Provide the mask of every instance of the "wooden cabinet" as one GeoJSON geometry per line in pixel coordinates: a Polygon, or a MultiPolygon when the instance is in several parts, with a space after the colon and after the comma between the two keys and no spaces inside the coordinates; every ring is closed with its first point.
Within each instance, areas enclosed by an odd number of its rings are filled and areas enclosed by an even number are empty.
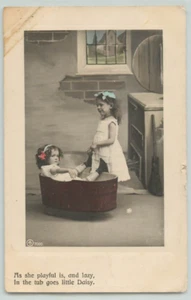
{"type": "MultiPolygon", "coordinates": [[[[159,126],[163,118],[163,94],[147,93],[133,93],[128,95],[128,158],[134,161],[137,165],[136,172],[138,177],[146,188],[150,177],[151,170],[151,166],[153,151],[152,129],[151,124],[151,115],[154,114],[155,116],[155,124],[157,128],[159,126]]],[[[163,172],[163,151],[160,151],[161,172],[163,172]]]]}

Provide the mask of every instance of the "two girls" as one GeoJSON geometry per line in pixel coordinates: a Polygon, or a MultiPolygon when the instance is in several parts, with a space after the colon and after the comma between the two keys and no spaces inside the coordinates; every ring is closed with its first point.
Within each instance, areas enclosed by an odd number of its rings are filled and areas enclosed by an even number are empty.
{"type": "Polygon", "coordinates": [[[72,180],[72,178],[82,180],[77,176],[87,167],[91,166],[91,174],[84,180],[93,181],[103,172],[108,172],[117,176],[119,181],[125,181],[130,179],[130,177],[125,158],[121,147],[118,140],[118,130],[121,119],[120,107],[114,93],[112,92],[107,91],[96,94],[95,93],[97,109],[100,115],[100,119],[95,136],[89,150],[89,157],[87,161],[74,169],[59,168],[60,159],[63,155],[61,149],[52,145],[47,145],[43,148],[39,148],[36,155],[36,161],[38,166],[41,170],[42,174],[57,180],[65,181],[72,180]]]}

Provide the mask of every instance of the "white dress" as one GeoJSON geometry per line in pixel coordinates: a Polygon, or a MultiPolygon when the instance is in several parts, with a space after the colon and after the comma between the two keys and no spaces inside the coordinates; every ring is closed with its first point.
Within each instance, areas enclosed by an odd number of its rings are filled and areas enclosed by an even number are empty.
{"type": "Polygon", "coordinates": [[[45,176],[57,181],[62,181],[66,182],[67,181],[71,181],[72,179],[69,173],[58,173],[54,175],[50,172],[50,170],[55,169],[55,170],[60,169],[60,167],[56,165],[45,165],[47,166],[42,166],[41,169],[41,175],[45,176]]]}
{"type": "Polygon", "coordinates": [[[102,158],[106,163],[107,164],[109,173],[116,175],[118,177],[118,181],[125,181],[130,179],[130,177],[129,173],[124,154],[118,140],[118,129],[119,127],[116,119],[112,116],[111,116],[99,121],[96,133],[93,142],[97,142],[107,140],[109,137],[109,124],[113,122],[116,126],[116,137],[114,143],[108,146],[101,147],[97,147],[93,153],[92,158],[92,168],[91,172],[94,172],[98,167],[100,162],[100,158],[102,158]]]}

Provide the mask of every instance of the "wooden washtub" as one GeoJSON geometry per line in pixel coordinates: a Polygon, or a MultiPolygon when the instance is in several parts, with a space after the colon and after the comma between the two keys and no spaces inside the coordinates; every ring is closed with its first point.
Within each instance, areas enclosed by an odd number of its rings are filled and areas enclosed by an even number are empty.
{"type": "Polygon", "coordinates": [[[50,208],[58,209],[67,211],[90,212],[103,212],[111,210],[116,208],[117,188],[117,176],[107,173],[102,173],[97,180],[92,182],[75,180],[68,182],[62,182],[54,180],[50,178],[39,175],[42,199],[42,201],[45,207],[50,208]]]}

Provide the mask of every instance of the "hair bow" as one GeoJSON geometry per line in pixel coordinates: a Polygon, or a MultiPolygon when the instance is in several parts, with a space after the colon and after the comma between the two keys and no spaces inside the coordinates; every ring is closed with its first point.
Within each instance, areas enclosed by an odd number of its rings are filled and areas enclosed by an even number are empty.
{"type": "Polygon", "coordinates": [[[102,99],[105,100],[107,96],[111,98],[117,99],[116,98],[116,97],[114,93],[109,91],[103,91],[105,92],[100,92],[96,94],[93,95],[96,97],[96,98],[101,95],[102,95],[102,99]]]}
{"type": "Polygon", "coordinates": [[[45,146],[43,152],[42,150],[40,155],[37,156],[42,160],[45,160],[46,158],[46,153],[45,153],[48,149],[48,148],[52,146],[52,144],[49,144],[45,146]]]}
{"type": "Polygon", "coordinates": [[[37,156],[42,160],[45,160],[46,159],[46,155],[45,152],[42,151],[40,155],[37,156]]]}

